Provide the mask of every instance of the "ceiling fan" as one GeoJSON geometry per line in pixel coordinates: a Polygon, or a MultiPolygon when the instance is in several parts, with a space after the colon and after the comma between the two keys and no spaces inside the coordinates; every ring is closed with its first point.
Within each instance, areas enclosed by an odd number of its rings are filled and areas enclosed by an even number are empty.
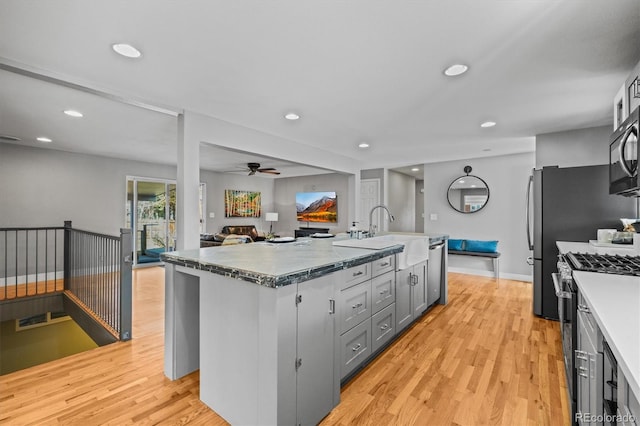
{"type": "Polygon", "coordinates": [[[277,175],[281,174],[274,168],[261,168],[261,167],[260,163],[256,163],[252,162],[246,164],[249,170],[249,176],[255,175],[257,173],[255,172],[264,173],[277,175]]]}

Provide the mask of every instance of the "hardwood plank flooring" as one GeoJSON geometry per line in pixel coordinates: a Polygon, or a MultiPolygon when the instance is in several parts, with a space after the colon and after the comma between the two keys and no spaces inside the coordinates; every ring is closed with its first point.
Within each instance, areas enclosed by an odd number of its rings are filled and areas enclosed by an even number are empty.
{"type": "Polygon", "coordinates": [[[31,282],[24,284],[14,284],[10,282],[5,286],[0,286],[0,300],[13,299],[28,296],[38,295],[57,292],[64,290],[64,284],[63,279],[58,279],[56,280],[49,280],[37,282],[31,282]]]}
{"type": "MultiPolygon", "coordinates": [[[[408,330],[375,361],[346,385],[341,392],[342,402],[323,420],[322,425],[474,425],[493,424],[516,425],[561,425],[570,423],[568,409],[558,323],[535,318],[531,312],[531,283],[456,274],[450,274],[449,305],[436,307],[408,330]]],[[[134,271],[134,305],[133,340],[110,345],[0,377],[0,424],[14,425],[183,424],[224,425],[225,421],[199,401],[199,376],[197,372],[177,381],[169,381],[163,374],[164,268],[154,267],[134,271]]]]}

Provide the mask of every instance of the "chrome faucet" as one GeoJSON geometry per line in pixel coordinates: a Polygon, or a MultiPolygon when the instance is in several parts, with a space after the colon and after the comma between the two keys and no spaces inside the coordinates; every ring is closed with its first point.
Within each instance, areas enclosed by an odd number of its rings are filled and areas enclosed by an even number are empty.
{"type": "Polygon", "coordinates": [[[373,237],[375,234],[375,227],[372,222],[373,218],[373,214],[376,209],[380,208],[384,209],[387,213],[389,217],[389,221],[392,222],[395,220],[394,216],[391,214],[389,210],[386,206],[381,204],[381,205],[374,206],[370,211],[369,216],[369,237],[373,237]]]}

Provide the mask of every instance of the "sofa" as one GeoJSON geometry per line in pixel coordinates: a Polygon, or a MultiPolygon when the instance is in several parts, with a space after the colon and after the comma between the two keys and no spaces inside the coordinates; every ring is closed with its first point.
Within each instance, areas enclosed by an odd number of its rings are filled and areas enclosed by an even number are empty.
{"type": "Polygon", "coordinates": [[[260,235],[254,225],[229,225],[222,228],[221,232],[214,234],[201,234],[201,247],[222,246],[226,238],[231,235],[242,235],[250,237],[251,241],[264,241],[265,237],[260,235]]]}

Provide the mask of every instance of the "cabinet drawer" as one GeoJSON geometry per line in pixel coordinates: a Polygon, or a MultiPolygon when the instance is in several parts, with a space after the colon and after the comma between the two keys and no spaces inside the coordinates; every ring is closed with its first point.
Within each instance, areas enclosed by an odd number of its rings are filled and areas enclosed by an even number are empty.
{"type": "Polygon", "coordinates": [[[345,377],[360,365],[363,361],[367,359],[371,353],[371,321],[365,321],[341,336],[341,379],[345,377]]]}
{"type": "Polygon", "coordinates": [[[372,326],[372,352],[376,351],[393,338],[395,334],[395,304],[388,306],[373,316],[371,320],[372,326]]]}
{"type": "Polygon", "coordinates": [[[578,309],[578,313],[579,321],[585,329],[586,334],[590,340],[595,346],[597,351],[602,351],[602,336],[596,322],[594,317],[584,299],[579,298],[578,309]]]}
{"type": "Polygon", "coordinates": [[[366,263],[364,264],[347,269],[343,270],[343,276],[341,289],[345,289],[352,286],[371,278],[371,263],[366,263]]]}
{"type": "Polygon", "coordinates": [[[371,300],[371,281],[366,281],[341,291],[338,306],[340,325],[340,334],[344,333],[364,320],[369,319],[372,313],[371,300]]]}
{"type": "Polygon", "coordinates": [[[371,281],[372,291],[372,299],[373,313],[376,313],[388,306],[395,301],[395,272],[391,271],[383,275],[376,277],[371,281]]]}
{"type": "Polygon", "coordinates": [[[382,274],[395,270],[395,255],[392,255],[376,260],[372,262],[372,278],[382,274]]]}

